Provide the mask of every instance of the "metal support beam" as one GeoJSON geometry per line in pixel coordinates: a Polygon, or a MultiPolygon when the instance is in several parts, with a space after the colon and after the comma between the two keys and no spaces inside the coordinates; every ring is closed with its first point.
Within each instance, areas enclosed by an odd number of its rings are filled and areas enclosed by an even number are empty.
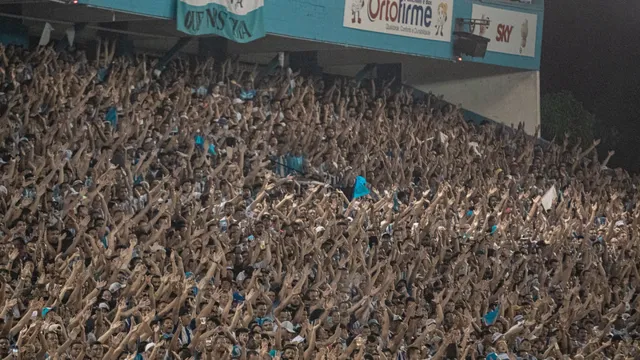
{"type": "Polygon", "coordinates": [[[192,37],[184,37],[180,38],[176,44],[159,60],[155,68],[157,70],[162,70],[171,59],[182,49],[191,41],[192,37]]]}
{"type": "Polygon", "coordinates": [[[51,2],[49,0],[0,0],[0,5],[15,4],[21,4],[19,5],[28,4],[51,2]]]}

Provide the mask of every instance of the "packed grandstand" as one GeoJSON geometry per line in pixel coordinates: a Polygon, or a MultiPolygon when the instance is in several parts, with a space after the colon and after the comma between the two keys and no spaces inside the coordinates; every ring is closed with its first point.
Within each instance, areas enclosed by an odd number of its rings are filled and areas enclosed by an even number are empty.
{"type": "Polygon", "coordinates": [[[0,148],[1,319],[0,357],[7,359],[383,359],[638,359],[638,242],[637,181],[624,171],[608,169],[596,154],[597,141],[587,149],[565,142],[539,143],[520,128],[466,122],[458,108],[389,80],[384,82],[320,76],[304,77],[285,67],[266,72],[239,62],[178,58],[156,72],[157,60],[142,55],[120,59],[107,47],[96,61],[88,61],[85,52],[0,46],[0,148]]]}

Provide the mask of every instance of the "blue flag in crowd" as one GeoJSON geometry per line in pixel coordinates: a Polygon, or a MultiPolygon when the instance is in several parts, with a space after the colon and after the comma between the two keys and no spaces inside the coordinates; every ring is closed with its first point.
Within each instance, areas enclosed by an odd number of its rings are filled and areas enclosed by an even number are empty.
{"type": "Polygon", "coordinates": [[[395,192],[393,196],[393,207],[392,209],[394,212],[398,212],[400,208],[400,203],[397,196],[397,192],[395,192]]]}
{"type": "Polygon", "coordinates": [[[486,326],[490,326],[494,324],[496,321],[499,315],[500,309],[500,305],[497,305],[493,310],[488,312],[483,318],[483,322],[484,322],[486,326]]]}
{"type": "Polygon", "coordinates": [[[50,307],[44,307],[42,310],[42,317],[44,318],[48,312],[52,310],[54,308],[50,307]]]}
{"type": "Polygon", "coordinates": [[[118,118],[117,111],[116,107],[111,106],[108,110],[104,119],[110,123],[112,128],[115,129],[117,125],[118,118]]]}
{"type": "Polygon", "coordinates": [[[103,83],[107,78],[109,74],[109,68],[100,68],[97,73],[98,83],[103,83]]]}
{"type": "Polygon", "coordinates": [[[199,135],[195,135],[195,142],[196,146],[203,147],[204,145],[204,141],[203,137],[199,135]]]}
{"type": "Polygon", "coordinates": [[[255,90],[250,90],[246,91],[243,89],[241,89],[240,98],[243,100],[251,100],[255,98],[256,92],[255,90]]]}
{"type": "Polygon", "coordinates": [[[356,199],[367,195],[371,192],[367,186],[367,182],[365,178],[361,176],[357,176],[356,179],[354,187],[353,195],[353,199],[356,199]]]}
{"type": "Polygon", "coordinates": [[[286,160],[286,166],[295,173],[302,174],[304,173],[304,157],[300,156],[287,155],[286,160]]]}
{"type": "Polygon", "coordinates": [[[209,144],[208,151],[210,155],[217,155],[217,153],[215,149],[215,145],[211,144],[209,144]]]}
{"type": "Polygon", "coordinates": [[[493,352],[491,353],[490,353],[486,356],[486,360],[509,360],[510,358],[508,354],[504,353],[500,353],[500,354],[493,352]]]}

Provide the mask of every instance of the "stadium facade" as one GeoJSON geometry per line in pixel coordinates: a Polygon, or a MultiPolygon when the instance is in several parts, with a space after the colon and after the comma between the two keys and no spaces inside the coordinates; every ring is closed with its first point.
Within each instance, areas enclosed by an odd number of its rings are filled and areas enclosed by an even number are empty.
{"type": "MultiPolygon", "coordinates": [[[[527,132],[532,133],[540,121],[540,89],[539,76],[544,8],[542,0],[277,0],[34,0],[28,1],[0,0],[0,16],[8,19],[0,29],[0,42],[37,42],[45,23],[53,25],[52,38],[63,38],[70,25],[83,29],[75,34],[76,42],[96,42],[97,35],[112,33],[119,37],[120,47],[165,55],[170,51],[215,56],[239,55],[243,61],[267,64],[281,51],[287,54],[287,62],[293,65],[297,62],[312,63],[324,73],[354,76],[373,63],[379,76],[396,76],[404,84],[425,92],[443,95],[446,101],[461,105],[474,119],[488,119],[508,124],[524,122],[527,132]],[[260,30],[254,40],[250,26],[243,28],[231,19],[225,22],[216,21],[212,12],[184,12],[181,2],[195,7],[212,2],[223,8],[252,6],[259,9],[260,30]],[[486,53],[472,57],[456,50],[461,36],[486,39],[486,53]],[[206,33],[207,21],[209,26],[229,27],[226,37],[206,33]]],[[[221,21],[224,14],[218,12],[221,21]]]]}

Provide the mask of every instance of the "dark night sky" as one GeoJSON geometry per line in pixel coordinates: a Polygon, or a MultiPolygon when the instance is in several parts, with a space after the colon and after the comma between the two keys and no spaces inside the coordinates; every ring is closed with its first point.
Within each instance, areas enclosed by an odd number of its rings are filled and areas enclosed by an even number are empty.
{"type": "Polygon", "coordinates": [[[640,37],[640,1],[619,1],[613,2],[598,0],[547,0],[545,4],[541,72],[541,94],[553,93],[562,90],[569,90],[582,102],[586,109],[595,114],[600,123],[615,127],[622,135],[621,141],[611,144],[601,143],[600,148],[601,155],[609,149],[617,150],[609,165],[624,167],[636,171],[640,169],[640,157],[637,150],[640,146],[640,120],[638,115],[640,108],[640,37]]]}

